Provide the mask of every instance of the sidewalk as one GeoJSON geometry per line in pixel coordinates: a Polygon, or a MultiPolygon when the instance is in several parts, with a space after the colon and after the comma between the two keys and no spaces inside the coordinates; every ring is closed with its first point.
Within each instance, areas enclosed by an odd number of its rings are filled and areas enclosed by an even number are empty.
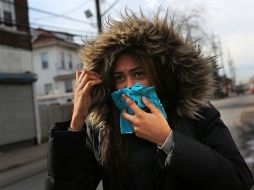
{"type": "Polygon", "coordinates": [[[1,151],[0,154],[0,188],[1,188],[15,182],[26,178],[42,171],[46,170],[46,160],[48,144],[44,143],[40,145],[35,145],[30,147],[22,148],[2,153],[1,151]]]}
{"type": "Polygon", "coordinates": [[[254,107],[250,107],[250,108],[245,109],[243,113],[241,114],[241,118],[240,118],[242,123],[246,125],[250,125],[254,126],[254,107]]]}

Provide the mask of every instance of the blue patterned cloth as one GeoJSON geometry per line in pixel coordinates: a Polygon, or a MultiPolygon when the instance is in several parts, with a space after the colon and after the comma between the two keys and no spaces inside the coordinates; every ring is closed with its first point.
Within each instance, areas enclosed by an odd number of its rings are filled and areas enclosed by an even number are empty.
{"type": "Polygon", "coordinates": [[[120,111],[120,122],[121,134],[129,134],[133,133],[133,128],[130,122],[122,117],[122,113],[125,107],[126,109],[128,114],[134,115],[134,114],[133,110],[129,107],[122,96],[124,94],[125,94],[130,97],[133,101],[135,101],[139,108],[144,109],[142,110],[148,111],[142,100],[142,96],[144,96],[148,98],[157,108],[159,108],[165,118],[167,119],[167,116],[163,107],[156,93],[155,88],[154,86],[150,86],[146,87],[140,84],[141,83],[137,83],[132,86],[132,87],[120,89],[110,94],[114,102],[120,111]]]}

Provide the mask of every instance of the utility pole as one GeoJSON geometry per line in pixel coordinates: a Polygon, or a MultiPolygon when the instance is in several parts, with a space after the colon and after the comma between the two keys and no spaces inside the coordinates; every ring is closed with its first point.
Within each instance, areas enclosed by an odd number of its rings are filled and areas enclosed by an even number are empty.
{"type": "Polygon", "coordinates": [[[101,18],[115,6],[119,0],[117,0],[111,5],[110,6],[110,7],[101,14],[100,9],[100,4],[99,0],[95,0],[96,6],[97,19],[98,33],[100,34],[102,31],[102,27],[101,18]]]}
{"type": "MultiPolygon", "coordinates": [[[[211,38],[211,43],[212,55],[217,57],[218,56],[217,49],[218,51],[218,47],[215,41],[215,37],[212,33],[211,38]]],[[[219,73],[217,69],[216,72],[216,74],[219,78],[219,73]]],[[[216,60],[214,64],[215,68],[216,67],[217,59],[216,60]]]]}
{"type": "Polygon", "coordinates": [[[96,6],[97,19],[98,33],[100,34],[102,31],[101,17],[100,8],[100,4],[99,0],[95,0],[96,6]]]}
{"type": "Polygon", "coordinates": [[[219,52],[221,63],[222,68],[223,72],[223,76],[225,77],[226,75],[224,63],[222,50],[221,41],[219,37],[217,37],[218,41],[218,46],[219,52]]]}
{"type": "Polygon", "coordinates": [[[216,36],[212,34],[211,38],[211,42],[212,50],[214,56],[220,56],[220,63],[222,67],[223,71],[222,76],[220,76],[218,72],[216,74],[218,78],[219,83],[218,90],[218,95],[219,97],[223,97],[228,96],[228,88],[227,83],[225,70],[224,65],[223,55],[222,52],[221,43],[219,37],[216,36]]]}
{"type": "Polygon", "coordinates": [[[215,37],[212,33],[211,39],[211,43],[213,56],[217,56],[217,50],[218,48],[215,41],[215,37]]]}
{"type": "Polygon", "coordinates": [[[234,65],[230,52],[228,48],[228,63],[231,76],[233,81],[233,84],[235,87],[236,83],[236,74],[234,65]]]}
{"type": "Polygon", "coordinates": [[[219,56],[220,58],[220,64],[222,67],[222,71],[223,73],[222,74],[224,78],[226,76],[224,64],[222,49],[221,42],[219,37],[212,34],[211,40],[213,55],[215,56],[219,56]]]}

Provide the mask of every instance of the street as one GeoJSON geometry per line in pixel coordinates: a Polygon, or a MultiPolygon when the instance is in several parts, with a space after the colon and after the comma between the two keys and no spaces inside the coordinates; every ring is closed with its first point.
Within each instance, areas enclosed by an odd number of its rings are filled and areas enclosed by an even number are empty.
{"type": "Polygon", "coordinates": [[[213,104],[220,112],[223,120],[229,129],[233,138],[241,153],[247,163],[254,174],[254,94],[250,95],[246,95],[236,96],[220,100],[212,101],[213,104]]]}
{"type": "MultiPolygon", "coordinates": [[[[254,172],[254,113],[254,95],[243,95],[241,96],[236,96],[223,99],[217,100],[212,101],[212,104],[220,111],[222,118],[224,122],[228,127],[235,141],[247,163],[251,169],[253,174],[254,172]]],[[[44,182],[46,175],[46,171],[45,171],[23,180],[16,183],[3,188],[2,190],[43,190],[44,186],[44,182]]],[[[102,190],[101,183],[97,190],[102,190]]]]}

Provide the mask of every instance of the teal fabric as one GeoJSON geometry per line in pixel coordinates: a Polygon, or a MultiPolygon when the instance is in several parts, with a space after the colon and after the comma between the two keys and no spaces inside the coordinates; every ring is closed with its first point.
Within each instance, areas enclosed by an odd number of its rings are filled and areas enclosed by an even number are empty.
{"type": "Polygon", "coordinates": [[[157,108],[159,108],[165,118],[167,119],[167,116],[163,107],[156,93],[155,88],[154,86],[150,86],[146,87],[140,84],[141,83],[137,83],[132,86],[132,87],[120,89],[110,94],[115,104],[118,108],[120,111],[120,126],[121,134],[130,134],[134,132],[131,123],[127,120],[122,117],[122,113],[125,107],[126,109],[128,114],[134,115],[134,114],[133,110],[129,107],[122,96],[124,94],[125,94],[130,97],[133,101],[135,101],[139,108],[143,109],[143,110],[147,111],[147,109],[142,100],[142,96],[144,96],[148,98],[157,108]]]}

